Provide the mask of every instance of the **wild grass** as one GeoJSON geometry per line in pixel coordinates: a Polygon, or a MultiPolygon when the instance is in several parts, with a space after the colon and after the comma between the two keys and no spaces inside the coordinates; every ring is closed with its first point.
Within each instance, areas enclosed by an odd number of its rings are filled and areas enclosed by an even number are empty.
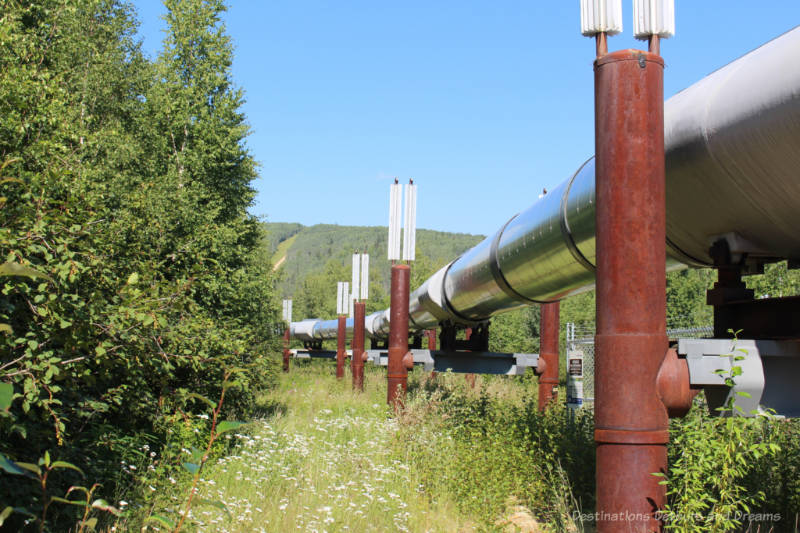
{"type": "Polygon", "coordinates": [[[590,413],[573,414],[559,405],[542,414],[538,410],[535,382],[527,378],[511,378],[503,376],[477,376],[474,388],[462,375],[445,373],[432,380],[418,373],[409,387],[413,392],[400,419],[401,428],[395,440],[406,449],[406,460],[420,475],[430,494],[449,493],[461,511],[479,518],[481,530],[524,531],[578,531],[582,528],[572,520],[587,505],[593,509],[593,496],[589,487],[593,485],[594,453],[590,413]]]}
{"type": "Polygon", "coordinates": [[[385,375],[378,371],[366,373],[365,393],[353,393],[349,379],[336,381],[329,361],[300,364],[293,361],[291,373],[283,377],[278,389],[260,398],[266,417],[255,421],[243,432],[231,436],[235,441],[232,452],[203,473],[198,499],[223,502],[229,513],[210,505],[193,508],[190,515],[198,531],[219,532],[283,531],[354,532],[414,531],[447,532],[472,530],[472,522],[445,497],[429,498],[415,471],[396,454],[390,443],[398,430],[398,421],[391,416],[385,402],[385,375]]]}
{"type": "MultiPolygon", "coordinates": [[[[384,532],[593,532],[593,522],[580,523],[580,516],[591,516],[595,509],[593,420],[591,410],[573,412],[558,403],[544,413],[538,411],[535,379],[526,377],[477,376],[473,386],[460,374],[440,373],[434,379],[417,368],[410,375],[408,396],[403,409],[397,413],[385,406],[386,369],[366,366],[365,393],[353,393],[349,377],[337,382],[331,360],[305,362],[295,361],[276,389],[258,397],[262,416],[229,437],[228,453],[209,463],[203,471],[198,495],[190,516],[197,531],[242,532],[384,532]],[[221,501],[227,510],[212,504],[221,501]]],[[[739,531],[796,531],[799,487],[798,425],[788,421],[714,419],[697,405],[686,419],[673,421],[672,432],[669,510],[680,514],[689,508],[704,514],[735,484],[743,497],[733,504],[750,512],[781,514],[780,522],[740,522],[739,531]],[[731,464],[740,464],[730,482],[714,485],[721,472],[731,464]],[[779,450],[739,460],[746,448],[779,450]],[[736,429],[736,444],[731,446],[731,428],[736,429]]],[[[187,496],[186,483],[159,484],[151,508],[176,513],[187,496]]],[[[695,531],[674,522],[669,529],[676,531],[695,531]]],[[[131,520],[128,531],[139,530],[142,525],[131,520]]]]}

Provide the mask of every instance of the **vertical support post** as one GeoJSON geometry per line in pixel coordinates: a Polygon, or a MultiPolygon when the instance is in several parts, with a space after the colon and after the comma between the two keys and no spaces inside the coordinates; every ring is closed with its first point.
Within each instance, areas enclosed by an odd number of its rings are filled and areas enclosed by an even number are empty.
{"type": "MultiPolygon", "coordinates": [[[[474,390],[476,382],[476,377],[474,373],[465,373],[465,380],[469,386],[474,390]]],[[[470,341],[473,331],[471,327],[467,327],[465,330],[465,341],[470,341]]]]}
{"type": "Polygon", "coordinates": [[[408,371],[403,361],[408,349],[409,298],[410,266],[402,264],[394,264],[391,270],[390,303],[390,325],[388,355],[387,376],[388,389],[387,394],[387,402],[395,408],[401,407],[407,386],[407,379],[408,371]]]}
{"type": "Polygon", "coordinates": [[[435,329],[427,329],[426,333],[428,345],[428,350],[432,351],[436,350],[437,337],[435,329]]]}
{"type": "Polygon", "coordinates": [[[539,361],[544,362],[543,371],[538,378],[538,407],[540,411],[544,411],[550,403],[556,400],[557,393],[555,391],[558,385],[559,373],[559,360],[560,302],[541,303],[540,338],[540,350],[539,361]]]}
{"type": "Polygon", "coordinates": [[[337,331],[337,348],[336,371],[336,378],[341,380],[344,376],[344,363],[346,355],[346,318],[343,314],[338,316],[337,331]]]}
{"type": "Polygon", "coordinates": [[[290,351],[289,350],[290,329],[286,328],[284,332],[283,339],[283,372],[289,372],[290,351]]]}
{"type": "Polygon", "coordinates": [[[711,245],[710,254],[714,261],[718,278],[713,287],[707,291],[707,304],[714,306],[714,338],[730,338],[734,336],[728,331],[732,323],[729,309],[725,306],[732,301],[754,300],[754,291],[747,288],[742,279],[742,266],[733,263],[728,245],[725,240],[720,240],[711,245]]]}
{"type": "MultiPolygon", "coordinates": [[[[436,329],[427,329],[426,332],[428,350],[435,351],[437,347],[437,336],[436,329]]],[[[429,377],[432,381],[436,379],[436,371],[434,370],[430,373],[429,377]]]]}
{"type": "Polygon", "coordinates": [[[653,474],[667,469],[668,414],[657,393],[656,378],[668,347],[666,331],[665,256],[665,176],[663,98],[663,59],[654,53],[623,49],[595,60],[596,212],[597,244],[597,300],[595,436],[596,445],[598,533],[661,531],[662,525],[655,514],[665,506],[665,488],[653,474]]]}
{"type": "Polygon", "coordinates": [[[352,384],[354,390],[364,391],[364,386],[363,382],[364,372],[365,334],[365,302],[354,302],[354,315],[353,338],[351,345],[352,354],[351,361],[352,384]]]}

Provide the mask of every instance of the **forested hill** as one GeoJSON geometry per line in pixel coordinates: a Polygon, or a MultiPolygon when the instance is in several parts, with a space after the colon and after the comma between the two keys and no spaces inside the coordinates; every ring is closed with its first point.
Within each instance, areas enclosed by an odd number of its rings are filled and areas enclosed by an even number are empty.
{"type": "MultiPolygon", "coordinates": [[[[388,292],[390,267],[387,257],[388,228],[377,226],[344,226],[325,224],[309,226],[293,223],[267,223],[268,245],[272,254],[272,262],[280,271],[279,293],[286,298],[298,294],[300,288],[310,275],[321,274],[327,271],[336,271],[342,281],[350,280],[351,256],[355,250],[369,253],[371,278],[380,284],[383,291],[388,292]]],[[[485,236],[457,233],[452,233],[421,229],[417,233],[417,252],[416,271],[427,272],[447,263],[482,240],[485,236]]],[[[330,289],[335,296],[335,284],[330,289]]]]}

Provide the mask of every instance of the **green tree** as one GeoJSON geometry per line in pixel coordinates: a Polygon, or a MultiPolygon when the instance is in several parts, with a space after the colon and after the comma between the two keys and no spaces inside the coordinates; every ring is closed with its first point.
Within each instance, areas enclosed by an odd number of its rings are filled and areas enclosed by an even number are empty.
{"type": "Polygon", "coordinates": [[[786,261],[782,261],[777,263],[772,263],[765,266],[763,274],[746,277],[747,286],[754,290],[757,297],[770,297],[774,298],[781,297],[794,296],[800,294],[800,271],[796,269],[789,269],[786,261]]]}
{"type": "Polygon", "coordinates": [[[691,327],[711,324],[713,309],[706,304],[706,290],[711,287],[716,277],[714,269],[686,269],[680,271],[667,273],[666,286],[667,308],[667,321],[668,327],[691,327]]]}
{"type": "Polygon", "coordinates": [[[540,309],[539,305],[532,305],[519,308],[493,317],[490,324],[489,349],[492,351],[514,353],[538,353],[539,347],[540,309]]]}
{"type": "MultiPolygon", "coordinates": [[[[117,483],[130,483],[119,472],[120,459],[129,457],[145,435],[156,449],[168,440],[173,411],[195,409],[190,392],[218,398],[224,367],[241,367],[240,386],[227,391],[227,410],[241,412],[252,408],[255,391],[268,385],[276,342],[277,307],[273,293],[273,278],[260,225],[245,211],[251,201],[255,164],[243,144],[248,129],[240,112],[241,92],[230,86],[231,46],[219,19],[224,7],[220,2],[189,1],[168,3],[169,30],[163,56],[154,64],[144,59],[135,40],[135,23],[129,5],[113,0],[7,1],[0,16],[0,87],[0,247],[5,262],[34,268],[48,277],[0,279],[0,323],[9,325],[13,334],[0,333],[0,382],[14,391],[12,406],[0,416],[0,454],[33,463],[48,449],[58,449],[60,458],[82,466],[90,479],[102,479],[108,491],[117,483]]],[[[21,483],[0,483],[0,499],[35,508],[45,503],[21,483]]],[[[75,483],[69,471],[52,488],[75,483]]],[[[62,530],[75,525],[66,515],[62,530]]]]}

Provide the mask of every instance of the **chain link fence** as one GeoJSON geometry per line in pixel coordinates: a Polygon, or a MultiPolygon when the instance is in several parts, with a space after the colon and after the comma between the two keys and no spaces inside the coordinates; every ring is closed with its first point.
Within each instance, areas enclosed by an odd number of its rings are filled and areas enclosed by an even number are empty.
{"type": "MultiPolygon", "coordinates": [[[[565,368],[569,368],[569,356],[575,352],[580,352],[583,356],[583,406],[593,407],[595,392],[594,376],[595,372],[595,352],[594,348],[595,324],[591,323],[578,324],[574,323],[566,323],[565,328],[566,351],[564,355],[564,362],[565,368]]],[[[704,338],[713,336],[713,329],[711,325],[694,326],[688,325],[686,319],[676,319],[668,322],[667,336],[671,341],[683,338],[704,338]]]]}

